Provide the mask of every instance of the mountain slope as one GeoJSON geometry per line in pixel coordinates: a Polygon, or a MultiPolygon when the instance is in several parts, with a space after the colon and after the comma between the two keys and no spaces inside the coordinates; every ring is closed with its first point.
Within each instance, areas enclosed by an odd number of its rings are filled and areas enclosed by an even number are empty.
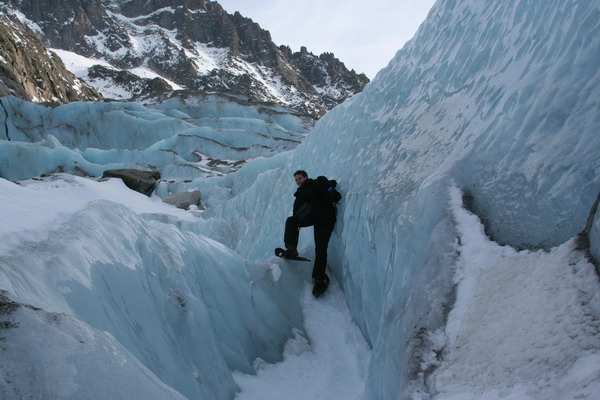
{"type": "Polygon", "coordinates": [[[0,96],[11,94],[27,100],[41,102],[64,103],[77,100],[96,100],[101,98],[100,94],[80,80],[67,70],[61,59],[55,54],[47,50],[38,38],[22,29],[19,25],[0,15],[0,96]]]}
{"type": "Polygon", "coordinates": [[[102,91],[107,80],[118,87],[118,76],[127,71],[144,79],[159,78],[165,81],[167,87],[144,87],[140,85],[125,88],[118,96],[114,90],[103,94],[123,99],[153,96],[171,89],[182,89],[227,92],[262,101],[273,101],[316,116],[321,116],[329,109],[361,90],[368,81],[366,76],[347,70],[343,64],[331,54],[315,56],[304,49],[296,54],[285,46],[277,47],[272,41],[269,33],[251,20],[237,13],[230,15],[216,2],[209,1],[141,0],[95,0],[91,1],[71,0],[51,1],[27,0],[19,1],[9,0],[2,8],[2,12],[14,19],[19,19],[41,33],[48,46],[66,51],[59,53],[71,70],[79,69],[77,75],[102,91]],[[78,54],[91,61],[83,68],[75,60],[78,54]],[[89,68],[97,64],[103,67],[89,68]]]}

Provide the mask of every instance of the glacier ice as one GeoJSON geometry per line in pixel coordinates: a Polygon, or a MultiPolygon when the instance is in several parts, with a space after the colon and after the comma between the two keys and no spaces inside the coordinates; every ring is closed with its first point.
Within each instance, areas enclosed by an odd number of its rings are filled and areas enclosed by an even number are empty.
{"type": "MultiPolygon", "coordinates": [[[[60,177],[48,182],[34,182],[22,187],[6,181],[2,185],[5,193],[20,192],[28,188],[42,196],[55,185],[81,185],[80,194],[90,189],[105,195],[113,195],[115,201],[101,199],[100,195],[91,193],[66,220],[59,201],[50,204],[48,211],[63,219],[59,229],[50,232],[45,241],[30,237],[0,255],[0,286],[19,302],[77,318],[88,332],[91,327],[110,334],[130,353],[147,368],[164,383],[189,398],[230,399],[237,389],[230,371],[253,372],[252,364],[257,357],[270,361],[278,360],[285,341],[295,327],[302,327],[299,297],[303,276],[285,264],[278,267],[284,271],[274,280],[271,262],[248,262],[221,244],[191,232],[182,230],[159,215],[143,211],[153,200],[136,195],[132,199],[123,184],[116,187],[110,182],[95,182],[82,178],[67,178],[67,183],[60,177]],[[116,203],[125,199],[129,204],[116,203]]],[[[68,190],[61,193],[63,203],[74,205],[68,190]]],[[[27,358],[38,363],[44,360],[29,351],[27,358]]],[[[182,214],[175,208],[158,202],[159,206],[174,210],[174,217],[182,214]]],[[[47,396],[55,392],[50,386],[31,390],[44,390],[47,396]]],[[[91,333],[95,341],[105,342],[104,336],[91,333]]],[[[91,396],[100,399],[106,392],[99,391],[91,396]]],[[[79,385],[94,381],[93,377],[86,377],[79,385]]],[[[20,228],[16,225],[8,235],[19,233],[20,228]]],[[[36,329],[43,337],[43,329],[36,329]]],[[[65,330],[73,329],[66,323],[65,330]]],[[[3,388],[12,389],[8,383],[3,388]]]]}
{"type": "Polygon", "coordinates": [[[0,125],[4,126],[0,148],[3,158],[0,167],[0,176],[12,180],[20,180],[59,170],[66,171],[78,170],[83,173],[98,177],[106,169],[131,168],[158,169],[165,180],[183,180],[222,174],[234,171],[250,159],[258,157],[269,157],[281,151],[291,150],[297,146],[314,123],[314,119],[279,106],[250,103],[246,100],[230,96],[211,94],[185,95],[181,94],[157,104],[145,106],[139,103],[106,103],[76,102],[53,108],[26,102],[13,97],[1,98],[0,125]],[[26,164],[22,163],[23,158],[33,161],[26,164]]]}
{"type": "MultiPolygon", "coordinates": [[[[202,232],[219,239],[229,238],[228,245],[251,258],[265,257],[273,243],[281,243],[282,223],[289,210],[293,186],[290,176],[297,168],[304,168],[312,175],[325,175],[337,179],[344,198],[332,240],[330,264],[343,285],[353,316],[374,348],[368,382],[370,397],[382,399],[396,398],[419,369],[418,355],[422,333],[442,325],[451,287],[457,235],[449,210],[448,188],[454,181],[465,193],[469,207],[484,220],[488,234],[500,243],[518,248],[547,249],[564,243],[582,230],[600,187],[600,116],[598,112],[600,43],[597,3],[588,1],[562,2],[503,1],[488,6],[472,1],[439,1],[414,37],[359,95],[354,96],[320,120],[304,142],[285,159],[282,155],[271,171],[256,172],[256,182],[241,195],[209,211],[202,232]],[[245,232],[237,239],[233,232],[245,232]]],[[[598,253],[597,221],[592,236],[592,252],[598,253]]],[[[240,170],[253,168],[252,162],[240,170]]]]}
{"type": "MultiPolygon", "coordinates": [[[[482,219],[485,232],[499,246],[510,246],[498,257],[507,267],[494,266],[489,273],[512,277],[521,256],[536,275],[548,264],[548,273],[559,275],[564,263],[587,273],[591,295],[599,293],[591,272],[572,248],[572,240],[583,228],[600,190],[600,74],[600,11],[596,1],[500,1],[487,5],[475,1],[439,0],[415,36],[361,93],[328,113],[296,148],[308,128],[304,119],[245,105],[210,98],[214,106],[202,107],[188,99],[175,99],[155,106],[79,103],[51,110],[10,98],[2,99],[6,140],[0,141],[0,176],[13,180],[29,178],[63,165],[65,171],[78,166],[92,175],[105,166],[154,162],[169,178],[156,191],[158,196],[198,188],[208,206],[198,219],[191,213],[150,209],[95,195],[78,204],[73,214],[56,207],[56,218],[40,226],[48,234],[42,239],[28,232],[6,233],[19,241],[0,257],[0,285],[19,301],[70,315],[96,329],[107,331],[152,373],[185,396],[232,397],[236,386],[229,369],[252,372],[262,359],[278,360],[284,341],[302,324],[299,301],[304,274],[282,262],[274,269],[270,260],[273,248],[282,245],[283,224],[291,209],[294,186],[291,176],[296,169],[337,179],[343,197],[330,246],[330,267],[345,294],[353,318],[373,351],[367,373],[366,399],[393,399],[411,395],[415,382],[436,364],[440,397],[456,395],[446,381],[459,365],[439,362],[431,349],[439,351],[456,320],[450,312],[456,291],[466,244],[454,206],[451,186],[460,188],[467,208],[482,219]],[[257,147],[232,150],[250,144],[239,130],[255,133],[256,129],[268,132],[257,147]],[[201,163],[200,156],[234,163],[247,157],[252,161],[225,169],[201,163]],[[229,149],[203,144],[227,135],[229,149]],[[199,346],[191,352],[182,346],[192,341],[199,346]]],[[[568,388],[577,372],[596,362],[593,354],[569,362],[558,386],[568,388]]],[[[596,215],[590,230],[591,254],[600,255],[600,217],[596,215]]],[[[18,190],[50,188],[56,181],[28,182],[18,190]]],[[[311,228],[303,229],[300,244],[310,251],[311,228]]],[[[471,364],[457,372],[468,382],[471,364]]],[[[93,182],[99,192],[116,183],[93,182]]],[[[516,386],[511,395],[531,396],[516,386]]],[[[542,333],[534,322],[525,327],[542,333]]],[[[88,185],[77,179],[67,185],[88,185]]]]}
{"type": "Polygon", "coordinates": [[[596,215],[596,217],[594,220],[590,234],[591,252],[595,259],[600,259],[600,215],[596,215]]]}
{"type": "Polygon", "coordinates": [[[501,246],[486,237],[480,220],[462,207],[461,193],[453,187],[451,195],[452,213],[457,224],[461,245],[455,280],[457,287],[456,301],[449,315],[444,334],[446,343],[438,347],[444,356],[435,370],[427,379],[437,400],[455,398],[458,394],[462,399],[499,398],[562,398],[593,398],[600,387],[600,355],[597,351],[600,347],[600,336],[592,331],[598,327],[596,319],[600,304],[598,293],[598,280],[593,267],[583,252],[575,251],[577,241],[571,240],[548,251],[518,251],[508,246],[501,246]],[[581,364],[589,364],[584,371],[575,372],[581,364]]]}
{"type": "Polygon", "coordinates": [[[2,387],[3,398],[54,398],[67,399],[98,398],[138,398],[162,400],[168,399],[185,400],[183,396],[162,382],[125,349],[121,344],[110,335],[91,328],[77,319],[65,314],[50,313],[24,305],[14,312],[19,325],[2,331],[2,339],[12,344],[3,350],[2,371],[3,379],[11,383],[10,387],[2,387]]]}

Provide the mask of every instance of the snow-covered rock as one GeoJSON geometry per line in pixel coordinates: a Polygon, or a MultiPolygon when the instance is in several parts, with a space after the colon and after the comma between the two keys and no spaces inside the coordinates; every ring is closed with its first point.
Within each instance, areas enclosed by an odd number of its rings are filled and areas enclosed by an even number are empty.
{"type": "Polygon", "coordinates": [[[55,104],[63,104],[71,101],[84,100],[100,100],[102,96],[67,69],[59,56],[48,50],[37,36],[25,31],[20,25],[15,23],[0,12],[0,96],[13,95],[23,99],[40,103],[45,102],[55,104]]]}

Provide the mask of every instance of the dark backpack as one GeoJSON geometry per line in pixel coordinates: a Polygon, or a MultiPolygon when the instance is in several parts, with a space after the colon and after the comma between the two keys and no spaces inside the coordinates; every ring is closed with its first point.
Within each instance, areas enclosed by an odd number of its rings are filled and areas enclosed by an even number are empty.
{"type": "Polygon", "coordinates": [[[337,205],[341,199],[341,194],[336,190],[337,182],[334,180],[329,180],[324,176],[319,176],[314,180],[317,190],[318,201],[322,204],[328,208],[331,207],[335,210],[335,205],[337,205]]]}

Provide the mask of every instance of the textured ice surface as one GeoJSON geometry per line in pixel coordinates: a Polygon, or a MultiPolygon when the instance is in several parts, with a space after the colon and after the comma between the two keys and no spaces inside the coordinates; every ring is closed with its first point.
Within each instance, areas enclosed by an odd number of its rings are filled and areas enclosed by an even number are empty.
{"type": "Polygon", "coordinates": [[[186,97],[176,97],[150,108],[137,103],[102,103],[78,102],[52,108],[30,103],[11,97],[1,98],[0,126],[4,127],[0,137],[5,140],[0,141],[0,177],[11,180],[25,179],[58,170],[70,171],[76,169],[97,177],[106,169],[127,168],[158,169],[165,179],[191,179],[233,172],[250,159],[258,157],[269,157],[279,152],[295,148],[315,121],[281,107],[250,104],[236,98],[216,95],[199,95],[186,97]]]}
{"type": "Polygon", "coordinates": [[[446,342],[437,348],[443,357],[437,369],[427,380],[435,399],[481,399],[511,398],[520,399],[593,399],[600,389],[600,300],[598,280],[593,267],[581,252],[574,251],[575,243],[571,240],[549,251],[519,251],[491,242],[484,234],[479,219],[460,207],[460,193],[454,192],[453,216],[457,222],[461,244],[461,252],[455,280],[458,286],[456,303],[449,315],[445,330],[446,342]]]}
{"type": "Polygon", "coordinates": [[[162,400],[182,400],[186,398],[163,383],[134,357],[116,340],[109,334],[94,329],[66,314],[50,313],[25,307],[20,307],[8,317],[6,321],[17,322],[13,327],[2,329],[0,338],[11,344],[3,347],[0,374],[2,381],[0,388],[3,399],[47,398],[70,399],[108,398],[113,399],[139,398],[162,400]]]}
{"type": "MultiPolygon", "coordinates": [[[[239,171],[257,179],[243,194],[209,211],[203,231],[252,258],[264,257],[282,239],[283,223],[290,210],[294,186],[290,175],[298,168],[306,169],[312,177],[323,174],[338,180],[343,199],[330,250],[330,265],[342,282],[353,316],[374,348],[368,382],[371,397],[381,399],[395,398],[418,371],[421,336],[442,324],[456,256],[456,232],[448,204],[448,187],[454,182],[466,193],[469,207],[481,216],[492,239],[516,248],[547,249],[565,242],[584,228],[588,213],[600,189],[600,114],[598,110],[600,95],[600,36],[598,3],[587,1],[566,2],[554,1],[541,2],[509,1],[485,5],[472,1],[438,1],[416,35],[362,92],[324,116],[295,152],[272,159],[271,170],[263,172],[251,162],[239,171]]],[[[311,241],[309,228],[302,240],[311,241]]],[[[596,235],[593,251],[598,252],[596,235]]]]}
{"type": "MultiPolygon", "coordinates": [[[[0,249],[0,288],[7,291],[12,299],[54,313],[64,313],[81,321],[69,323],[64,328],[69,335],[73,330],[72,324],[87,332],[91,342],[105,343],[107,338],[95,330],[107,332],[127,350],[118,349],[114,360],[107,354],[100,354],[105,362],[131,361],[135,358],[152,372],[143,390],[151,390],[157,379],[189,398],[231,399],[237,389],[231,371],[253,372],[252,363],[258,357],[271,362],[279,360],[283,346],[293,329],[302,327],[299,297],[303,282],[301,274],[286,264],[279,265],[280,273],[276,280],[271,262],[250,263],[221,244],[178,227],[177,221],[193,218],[190,214],[127,189],[119,179],[102,182],[62,175],[39,182],[24,182],[22,186],[0,179],[2,190],[2,228],[0,236],[11,244],[0,249]],[[29,220],[22,216],[28,213],[33,214],[29,220]]],[[[7,355],[8,364],[0,364],[2,374],[9,374],[11,366],[24,366],[23,362],[12,357],[25,357],[42,374],[53,373],[42,367],[51,354],[24,347],[20,340],[7,355]]],[[[110,369],[102,367],[105,378],[87,378],[93,385],[86,398],[113,398],[100,386],[101,380],[112,381],[110,369]]],[[[40,341],[45,336],[43,324],[28,321],[45,317],[28,315],[16,318],[16,324],[34,325],[40,341]]],[[[15,394],[17,400],[22,380],[0,380],[1,390],[15,394]]],[[[124,366],[123,371],[134,375],[139,382],[145,370],[134,363],[133,367],[124,366]]],[[[71,352],[76,351],[69,340],[55,337],[49,352],[57,352],[63,339],[71,352]]],[[[99,350],[73,355],[78,367],[99,350]]],[[[63,393],[52,390],[44,380],[48,396],[63,393]]],[[[16,375],[28,374],[24,369],[18,369],[16,375]]],[[[82,373],[89,373],[89,365],[85,365],[82,373]]]]}

